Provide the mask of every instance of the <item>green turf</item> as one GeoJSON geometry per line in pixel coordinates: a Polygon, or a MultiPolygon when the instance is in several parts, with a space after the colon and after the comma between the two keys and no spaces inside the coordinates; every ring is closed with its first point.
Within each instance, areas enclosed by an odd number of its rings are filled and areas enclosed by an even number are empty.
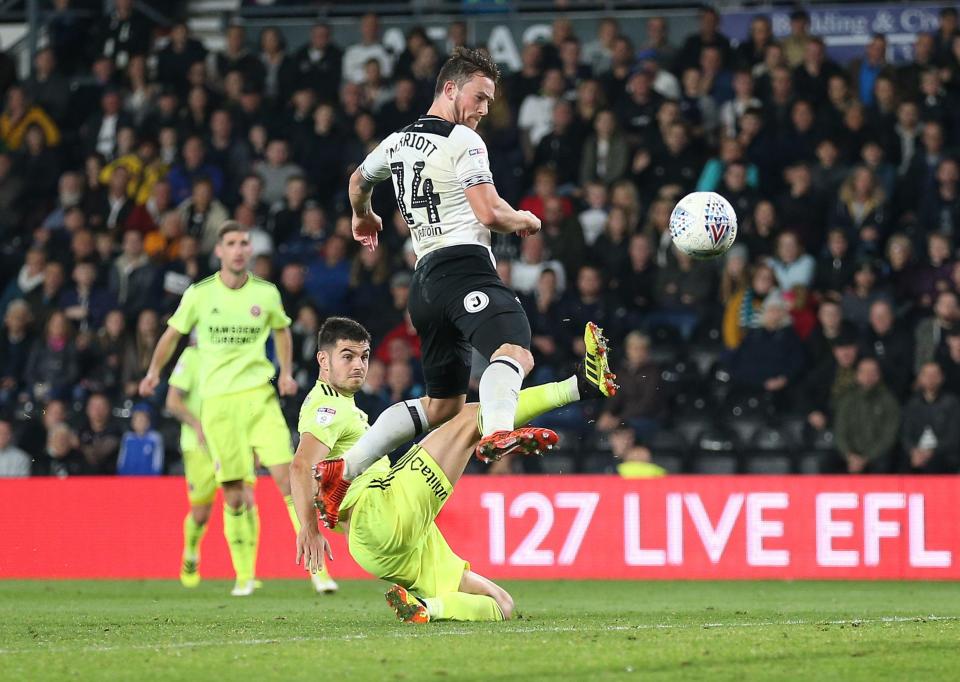
{"type": "Polygon", "coordinates": [[[247,599],[230,598],[226,582],[207,582],[191,592],[172,582],[0,582],[0,680],[300,680],[596,680],[618,678],[728,680],[944,680],[960,678],[960,590],[952,583],[507,582],[522,617],[500,624],[435,623],[419,627],[395,623],[382,598],[383,583],[347,581],[336,596],[313,596],[306,581],[276,581],[247,599]]]}

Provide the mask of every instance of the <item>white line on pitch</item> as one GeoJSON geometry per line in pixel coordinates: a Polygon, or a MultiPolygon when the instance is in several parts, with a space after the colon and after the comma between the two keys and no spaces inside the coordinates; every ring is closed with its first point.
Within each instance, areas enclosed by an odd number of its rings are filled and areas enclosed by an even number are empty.
{"type": "MultiPolygon", "coordinates": [[[[510,634],[663,630],[715,629],[817,625],[845,625],[940,622],[959,621],[960,616],[928,616],[890,616],[871,618],[835,620],[813,620],[795,619],[780,621],[692,623],[663,624],[651,623],[632,625],[619,625],[589,628],[570,626],[536,627],[511,624],[497,627],[497,633],[510,634]]],[[[133,650],[168,650],[230,646],[252,646],[322,641],[343,642],[369,639],[367,635],[358,633],[333,636],[274,638],[237,640],[174,642],[151,644],[66,646],[46,648],[41,647],[0,649],[0,655],[44,653],[90,652],[94,653],[133,650]]],[[[401,639],[414,638],[475,635],[477,630],[423,629],[398,631],[392,634],[380,634],[376,638],[389,637],[401,639]]]]}

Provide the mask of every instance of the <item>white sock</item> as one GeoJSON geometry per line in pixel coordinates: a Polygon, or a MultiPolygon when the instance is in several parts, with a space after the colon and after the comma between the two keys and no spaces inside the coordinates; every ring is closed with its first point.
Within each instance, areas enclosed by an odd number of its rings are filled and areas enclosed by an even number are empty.
{"type": "Polygon", "coordinates": [[[575,375],[559,382],[558,382],[567,395],[567,402],[570,403],[578,402],[581,398],[579,390],[577,377],[575,375]]]}
{"type": "Polygon", "coordinates": [[[482,375],[479,384],[479,394],[481,409],[483,416],[483,437],[498,431],[513,431],[514,422],[520,390],[524,376],[524,372],[519,362],[510,357],[499,356],[493,359],[482,375]]]}
{"type": "Polygon", "coordinates": [[[429,430],[428,420],[420,400],[408,400],[393,405],[383,412],[371,427],[343,457],[345,464],[344,478],[351,480],[358,476],[377,460],[391,452],[400,445],[429,430]]]}

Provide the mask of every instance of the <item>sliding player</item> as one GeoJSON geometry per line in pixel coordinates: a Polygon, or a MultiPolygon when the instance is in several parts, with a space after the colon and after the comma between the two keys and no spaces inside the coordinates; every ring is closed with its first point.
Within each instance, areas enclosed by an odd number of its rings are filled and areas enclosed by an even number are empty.
{"type": "MultiPolygon", "coordinates": [[[[451,550],[434,522],[478,444],[482,431],[482,407],[471,403],[449,422],[427,436],[392,465],[384,456],[353,482],[342,504],[338,529],[347,534],[350,551],[357,563],[374,576],[397,583],[386,593],[387,602],[401,621],[419,623],[435,620],[498,621],[510,618],[514,602],[505,590],[469,569],[469,565],[451,550]]],[[[358,323],[341,318],[327,322],[321,331],[318,356],[320,380],[305,402],[300,415],[301,442],[291,467],[293,496],[302,525],[297,542],[297,558],[309,571],[321,564],[330,547],[318,528],[314,505],[320,506],[310,474],[325,457],[336,456],[336,449],[358,438],[367,428],[365,415],[354,406],[352,396],[364,384],[370,348],[368,332],[358,323]]],[[[601,331],[590,322],[585,329],[586,357],[581,371],[565,380],[520,391],[515,424],[523,424],[548,411],[586,397],[612,395],[616,389],[607,360],[607,347],[601,331]]],[[[523,454],[542,454],[557,442],[556,434],[546,429],[531,427],[519,430],[523,454]]]]}

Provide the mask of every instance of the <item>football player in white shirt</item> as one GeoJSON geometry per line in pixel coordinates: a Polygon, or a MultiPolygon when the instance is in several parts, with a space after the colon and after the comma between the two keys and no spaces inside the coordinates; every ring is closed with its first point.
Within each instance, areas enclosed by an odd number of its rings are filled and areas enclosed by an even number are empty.
{"type": "Polygon", "coordinates": [[[485,463],[515,452],[536,452],[537,444],[526,442],[513,427],[520,385],[533,366],[530,325],[517,297],[498,277],[490,248],[491,232],[526,235],[540,231],[541,221],[529,211],[516,211],[498,195],[490,170],[486,146],[475,130],[494,99],[500,70],[486,52],[458,47],[439,72],[433,103],[426,115],[384,139],[351,176],[349,187],[355,239],[375,250],[382,223],[369,204],[374,185],[392,178],[399,210],[410,228],[417,259],[408,305],[413,324],[421,337],[423,366],[428,396],[391,405],[343,458],[326,460],[318,466],[320,512],[329,528],[337,524],[339,507],[350,481],[375,461],[407,441],[449,420],[462,409],[469,385],[471,345],[490,360],[479,385],[483,435],[475,454],[485,463]]]}

